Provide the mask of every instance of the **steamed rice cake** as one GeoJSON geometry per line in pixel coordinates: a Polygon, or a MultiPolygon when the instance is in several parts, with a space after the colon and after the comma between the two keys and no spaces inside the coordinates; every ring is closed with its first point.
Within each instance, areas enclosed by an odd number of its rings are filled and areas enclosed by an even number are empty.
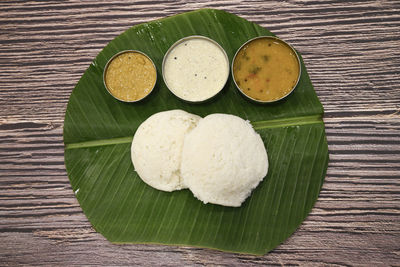
{"type": "Polygon", "coordinates": [[[201,117],[186,112],[182,110],[169,110],[171,111],[160,112],[151,116],[140,125],[135,134],[132,142],[131,151],[131,158],[135,169],[143,181],[154,188],[164,191],[169,191],[178,190],[184,188],[182,184],[180,170],[183,143],[185,134],[192,130],[197,124],[201,117]]]}
{"type": "Polygon", "coordinates": [[[240,206],[251,193],[251,192],[263,179],[266,175],[268,170],[268,159],[266,150],[263,142],[260,136],[255,132],[250,123],[236,116],[225,114],[212,114],[203,118],[193,130],[186,135],[184,142],[182,154],[181,173],[183,180],[183,184],[189,188],[197,198],[205,203],[210,203],[228,206],[236,207],[240,206]]]}

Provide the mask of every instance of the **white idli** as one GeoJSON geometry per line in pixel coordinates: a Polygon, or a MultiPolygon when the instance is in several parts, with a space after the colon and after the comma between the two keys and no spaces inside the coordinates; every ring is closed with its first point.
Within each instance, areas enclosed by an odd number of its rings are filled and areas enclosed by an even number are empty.
{"type": "Polygon", "coordinates": [[[178,190],[183,188],[181,180],[180,168],[182,152],[182,148],[185,134],[192,130],[197,124],[201,117],[186,112],[182,110],[170,110],[152,115],[139,126],[133,138],[131,149],[131,158],[136,171],[144,182],[157,189],[170,192],[174,190],[178,190]]]}
{"type": "Polygon", "coordinates": [[[266,150],[263,142],[260,136],[255,132],[250,123],[236,116],[225,114],[212,114],[202,119],[198,124],[196,128],[186,135],[182,153],[181,173],[183,180],[183,184],[189,188],[197,198],[205,203],[210,203],[228,206],[237,207],[241,205],[254,189],[266,175],[268,170],[268,159],[266,150]]]}

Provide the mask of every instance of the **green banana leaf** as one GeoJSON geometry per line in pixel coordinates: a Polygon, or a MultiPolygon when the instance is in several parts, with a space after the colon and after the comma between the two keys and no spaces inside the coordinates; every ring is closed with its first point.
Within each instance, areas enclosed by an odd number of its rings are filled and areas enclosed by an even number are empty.
{"type": "Polygon", "coordinates": [[[284,100],[274,104],[262,105],[249,102],[236,90],[231,76],[222,92],[210,102],[199,104],[185,103],[170,93],[162,80],[161,65],[164,54],[175,41],[188,35],[203,35],[216,40],[226,51],[230,60],[238,48],[248,39],[263,35],[273,35],[268,30],[232,14],[217,10],[203,9],[134,26],[110,42],[98,55],[82,77],[71,94],[66,113],[64,127],[65,163],[70,182],[83,211],[95,229],[113,243],[151,243],[203,247],[239,253],[264,254],[278,245],[291,235],[307,216],[316,201],[326,173],[328,158],[328,150],[322,118],[323,108],[316,95],[303,62],[301,78],[295,91],[284,100]],[[130,157],[131,141],[137,127],[153,113],[172,109],[181,109],[202,116],[214,113],[230,113],[250,121],[265,143],[270,163],[268,175],[241,207],[235,208],[203,203],[196,199],[188,189],[169,193],[156,190],[142,182],[134,170],[130,157]],[[139,103],[123,103],[113,98],[104,88],[102,75],[105,64],[115,53],[128,49],[136,49],[144,52],[152,58],[158,69],[157,85],[149,97],[139,103]]]}

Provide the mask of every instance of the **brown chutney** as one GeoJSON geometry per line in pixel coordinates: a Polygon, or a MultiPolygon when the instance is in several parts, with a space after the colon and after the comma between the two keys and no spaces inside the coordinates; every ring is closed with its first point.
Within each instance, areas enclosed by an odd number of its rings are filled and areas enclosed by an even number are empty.
{"type": "Polygon", "coordinates": [[[234,59],[233,66],[233,76],[236,84],[243,93],[250,98],[259,102],[271,102],[279,100],[288,95],[296,86],[300,76],[300,65],[298,57],[293,48],[278,38],[265,36],[253,39],[244,44],[237,53],[234,59]]]}
{"type": "Polygon", "coordinates": [[[109,93],[119,100],[127,102],[135,102],[140,100],[147,96],[151,92],[155,85],[157,76],[156,69],[150,58],[141,52],[133,50],[120,52],[110,60],[105,69],[104,76],[104,83],[109,93]]]}

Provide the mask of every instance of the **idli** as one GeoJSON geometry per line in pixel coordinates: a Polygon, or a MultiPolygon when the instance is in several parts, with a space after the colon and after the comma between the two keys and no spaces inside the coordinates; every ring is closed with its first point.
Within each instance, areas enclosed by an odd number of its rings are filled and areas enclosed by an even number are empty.
{"type": "Polygon", "coordinates": [[[185,135],[198,125],[197,124],[201,117],[186,112],[182,110],[170,110],[152,115],[139,126],[133,138],[131,149],[131,158],[136,171],[145,183],[157,189],[170,192],[174,190],[178,190],[183,188],[180,170],[183,143],[185,135]]]}
{"type": "Polygon", "coordinates": [[[181,173],[183,180],[183,184],[193,192],[194,196],[205,203],[210,203],[228,206],[236,207],[240,206],[267,174],[268,168],[268,159],[266,150],[260,135],[255,132],[250,123],[236,116],[225,114],[212,114],[203,118],[193,130],[186,135],[183,146],[181,168],[181,173]]]}

